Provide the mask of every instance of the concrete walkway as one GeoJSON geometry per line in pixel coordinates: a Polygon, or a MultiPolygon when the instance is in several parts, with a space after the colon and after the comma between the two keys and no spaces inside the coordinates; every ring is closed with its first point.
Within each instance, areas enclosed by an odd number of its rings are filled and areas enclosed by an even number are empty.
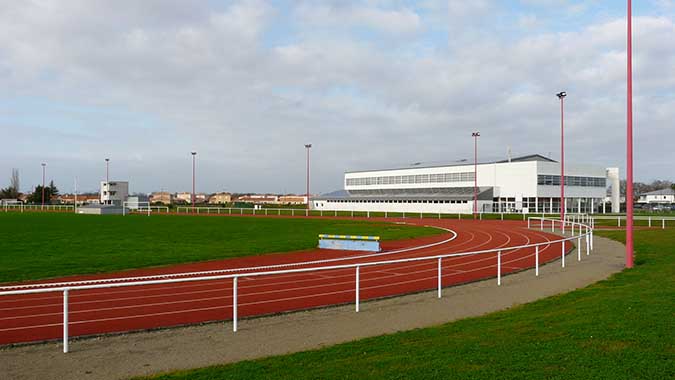
{"type": "Polygon", "coordinates": [[[360,312],[355,314],[353,305],[342,306],[240,321],[238,333],[233,333],[231,323],[221,323],[71,341],[69,354],[63,354],[60,343],[50,343],[0,349],[0,373],[3,379],[122,379],[172,370],[193,368],[308,350],[367,337],[441,324],[463,318],[477,316],[587,286],[623,269],[624,246],[608,239],[595,237],[595,251],[578,262],[576,250],[566,257],[566,268],[562,269],[559,261],[543,266],[538,277],[530,270],[504,277],[501,286],[497,286],[495,279],[444,289],[442,299],[437,299],[435,291],[362,303],[360,312]]]}

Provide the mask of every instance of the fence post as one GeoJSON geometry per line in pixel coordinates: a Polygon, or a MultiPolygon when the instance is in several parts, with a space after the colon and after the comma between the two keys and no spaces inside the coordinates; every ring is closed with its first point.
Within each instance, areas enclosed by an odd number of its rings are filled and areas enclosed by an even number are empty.
{"type": "Polygon", "coordinates": [[[501,219],[503,222],[504,218],[504,213],[501,213],[501,219]]]}
{"type": "Polygon", "coordinates": [[[356,271],[355,292],[355,312],[359,312],[360,292],[359,284],[360,280],[360,266],[356,266],[356,271]]]}
{"type": "Polygon", "coordinates": [[[662,229],[665,229],[665,219],[662,219],[662,229]]]}
{"type": "Polygon", "coordinates": [[[621,223],[620,216],[617,216],[617,223],[618,227],[621,227],[621,223]]]}
{"type": "Polygon", "coordinates": [[[500,286],[501,284],[501,251],[498,251],[497,260],[497,285],[500,286]]]}
{"type": "Polygon", "coordinates": [[[561,242],[561,254],[562,266],[564,269],[565,265],[565,242],[563,239],[561,242]]]}
{"type": "Polygon", "coordinates": [[[354,212],[355,211],[351,210],[351,215],[352,219],[354,216],[354,212]]]}
{"type": "Polygon", "coordinates": [[[309,210],[307,209],[305,209],[305,215],[306,217],[309,216],[309,210]]]}
{"type": "Polygon", "coordinates": [[[233,332],[237,332],[237,325],[238,313],[237,306],[238,302],[237,297],[237,289],[238,277],[234,276],[236,277],[233,277],[233,332]]]}
{"type": "Polygon", "coordinates": [[[438,288],[437,297],[440,298],[441,298],[442,280],[442,262],[441,264],[442,258],[439,257],[438,260],[438,288]]]}
{"type": "Polygon", "coordinates": [[[652,218],[650,215],[648,218],[648,227],[650,227],[651,229],[652,225],[652,218]]]}
{"type": "Polygon", "coordinates": [[[551,222],[551,232],[555,232],[555,220],[552,219],[551,222]]]}
{"type": "Polygon", "coordinates": [[[405,212],[402,213],[402,218],[405,218],[405,212]]]}
{"type": "Polygon", "coordinates": [[[544,228],[544,217],[542,216],[540,229],[543,230],[544,228]]]}
{"type": "Polygon", "coordinates": [[[538,276],[539,276],[539,245],[535,246],[535,275],[538,276]]]}
{"type": "Polygon", "coordinates": [[[367,211],[367,218],[370,218],[370,213],[371,212],[367,211]]]}
{"type": "Polygon", "coordinates": [[[586,254],[587,256],[590,255],[590,237],[589,239],[590,234],[589,232],[586,236],[586,254]]]}
{"type": "Polygon", "coordinates": [[[531,222],[529,217],[527,220],[527,228],[529,229],[531,228],[530,224],[531,222]]]}
{"type": "Polygon", "coordinates": [[[578,238],[577,249],[578,257],[578,261],[581,261],[581,253],[582,247],[581,240],[582,240],[580,235],[578,238]]]}
{"type": "Polygon", "coordinates": [[[69,350],[68,343],[68,313],[69,315],[68,308],[68,297],[69,289],[65,289],[63,292],[63,352],[67,354],[69,350]]]}

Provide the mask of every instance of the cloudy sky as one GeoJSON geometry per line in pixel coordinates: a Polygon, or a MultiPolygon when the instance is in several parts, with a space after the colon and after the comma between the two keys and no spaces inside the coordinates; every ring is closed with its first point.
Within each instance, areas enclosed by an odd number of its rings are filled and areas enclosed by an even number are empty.
{"type": "MultiPolygon", "coordinates": [[[[485,159],[504,158],[509,146],[514,154],[540,153],[559,157],[559,103],[554,93],[566,89],[566,159],[572,162],[625,167],[625,0],[449,0],[280,1],[84,0],[0,0],[0,186],[8,185],[12,167],[20,170],[23,191],[41,182],[41,162],[47,162],[48,176],[64,191],[72,191],[76,177],[81,190],[94,190],[105,174],[104,157],[111,157],[111,179],[129,179],[132,192],[185,191],[191,187],[191,150],[197,150],[197,191],[303,192],[305,180],[305,143],[312,143],[312,189],[319,193],[341,188],[343,171],[424,162],[443,162],[472,157],[471,131],[480,130],[480,155],[485,159]]],[[[636,180],[675,179],[675,0],[634,0],[634,45],[636,180]]]]}

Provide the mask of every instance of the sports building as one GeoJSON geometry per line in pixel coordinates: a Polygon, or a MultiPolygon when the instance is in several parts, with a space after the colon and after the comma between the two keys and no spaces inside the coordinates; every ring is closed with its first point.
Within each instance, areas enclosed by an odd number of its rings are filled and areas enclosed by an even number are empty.
{"type": "MultiPolygon", "coordinates": [[[[346,172],[344,178],[344,190],[322,195],[311,200],[311,208],[319,210],[374,211],[448,213],[469,213],[473,212],[474,182],[477,174],[478,197],[478,211],[483,212],[493,212],[560,213],[560,164],[556,161],[541,155],[530,155],[502,161],[479,163],[476,171],[473,164],[468,163],[428,166],[416,165],[412,167],[346,172]]],[[[619,212],[619,186],[618,169],[593,166],[565,165],[565,206],[568,213],[610,212],[610,207],[604,203],[608,184],[612,187],[611,211],[619,212]]]]}

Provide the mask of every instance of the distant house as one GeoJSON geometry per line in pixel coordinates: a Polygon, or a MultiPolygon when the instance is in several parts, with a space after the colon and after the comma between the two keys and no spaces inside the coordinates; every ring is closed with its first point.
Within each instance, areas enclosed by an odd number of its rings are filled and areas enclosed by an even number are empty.
{"type": "Polygon", "coordinates": [[[213,204],[224,204],[229,203],[232,201],[232,197],[230,193],[224,192],[220,192],[222,193],[218,193],[214,194],[209,198],[208,203],[213,204]]]}
{"type": "MultiPolygon", "coordinates": [[[[175,194],[175,201],[178,203],[192,203],[192,193],[190,192],[180,192],[175,194]]],[[[206,203],[209,197],[206,194],[202,193],[199,193],[195,194],[195,202],[198,203],[206,203]]]]}
{"type": "Polygon", "coordinates": [[[667,188],[642,194],[639,195],[638,203],[647,204],[668,204],[675,203],[675,191],[671,188],[667,188]]]}
{"type": "Polygon", "coordinates": [[[152,192],[148,200],[152,203],[161,203],[167,205],[169,205],[173,203],[173,194],[172,194],[168,192],[152,192]]]}
{"type": "Polygon", "coordinates": [[[56,197],[55,202],[62,204],[74,204],[76,199],[78,205],[91,204],[100,204],[100,195],[96,194],[64,194],[56,197]]]}
{"type": "Polygon", "coordinates": [[[291,195],[286,195],[284,196],[279,196],[278,201],[279,204],[307,204],[307,196],[291,195]]]}

